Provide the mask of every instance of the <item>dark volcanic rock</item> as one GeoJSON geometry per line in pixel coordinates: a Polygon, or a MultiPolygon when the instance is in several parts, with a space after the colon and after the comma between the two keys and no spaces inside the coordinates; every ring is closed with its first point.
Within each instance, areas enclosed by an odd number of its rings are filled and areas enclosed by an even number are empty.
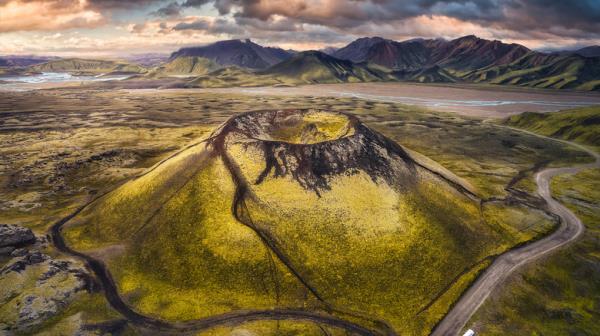
{"type": "Polygon", "coordinates": [[[8,246],[17,247],[29,244],[35,242],[35,236],[31,230],[20,226],[14,225],[0,224],[0,247],[6,247],[8,246]]]}
{"type": "Polygon", "coordinates": [[[38,251],[30,251],[23,256],[14,258],[4,267],[0,271],[0,287],[4,289],[0,294],[0,335],[4,331],[10,333],[29,331],[60,313],[76,298],[75,294],[90,287],[90,279],[83,266],[80,262],[73,260],[55,259],[38,251]]]}
{"type": "Polygon", "coordinates": [[[401,146],[369,128],[352,115],[340,113],[327,113],[329,118],[337,118],[338,133],[334,136],[327,138],[315,129],[314,125],[302,119],[305,115],[322,112],[311,110],[279,110],[246,113],[231,119],[217,131],[213,141],[215,146],[226,146],[230,143],[242,143],[246,146],[254,146],[263,152],[266,167],[254,183],[259,184],[268,176],[281,177],[290,175],[305,188],[317,192],[329,189],[329,180],[336,175],[364,172],[374,180],[382,179],[391,184],[409,186],[414,182],[414,171],[416,163],[401,146]],[[297,137],[290,139],[277,138],[278,129],[291,129],[290,134],[297,133],[297,137]],[[311,139],[308,144],[306,139],[311,139]]]}
{"type": "Polygon", "coordinates": [[[0,276],[5,275],[11,272],[21,272],[25,270],[29,266],[41,263],[49,259],[48,256],[38,251],[33,251],[33,252],[26,254],[10,263],[1,269],[0,270],[0,276]]]}

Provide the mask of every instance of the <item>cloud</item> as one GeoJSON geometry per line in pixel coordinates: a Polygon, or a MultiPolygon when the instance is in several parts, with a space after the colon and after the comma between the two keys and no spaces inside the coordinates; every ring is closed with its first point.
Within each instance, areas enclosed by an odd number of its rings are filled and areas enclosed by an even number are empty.
{"type": "Polygon", "coordinates": [[[48,1],[0,1],[0,33],[14,31],[51,30],[56,30],[85,27],[90,28],[96,27],[106,23],[106,18],[99,12],[89,8],[87,2],[83,0],[50,0],[48,1]]]}
{"type": "Polygon", "coordinates": [[[123,11],[132,10],[138,7],[159,3],[163,0],[130,0],[126,1],[118,0],[0,0],[0,32],[25,31],[44,31],[61,30],[75,28],[94,28],[110,23],[110,17],[113,11],[123,11]]]}
{"type": "Polygon", "coordinates": [[[250,18],[267,21],[276,16],[284,17],[299,23],[316,24],[333,28],[344,29],[371,24],[379,24],[402,23],[402,21],[424,16],[446,17],[476,24],[483,27],[492,26],[497,29],[519,32],[530,30],[533,35],[540,31],[555,29],[554,30],[571,37],[579,37],[600,36],[600,0],[573,0],[567,1],[545,0],[417,0],[409,1],[387,0],[214,0],[188,0],[185,6],[203,6],[209,3],[222,14],[232,14],[236,17],[250,18]]]}
{"type": "Polygon", "coordinates": [[[221,34],[234,35],[243,35],[246,31],[243,29],[234,22],[219,18],[215,19],[211,18],[200,18],[191,22],[184,22],[176,24],[173,28],[173,30],[178,31],[183,31],[190,30],[201,31],[206,34],[223,35],[221,34]]]}
{"type": "Polygon", "coordinates": [[[463,35],[474,34],[484,38],[520,43],[533,48],[566,45],[597,44],[600,40],[600,0],[392,0],[122,0],[0,0],[0,43],[3,48],[41,48],[33,37],[30,47],[24,34],[48,32],[45,38],[48,48],[70,50],[81,50],[82,46],[119,50],[157,48],[163,50],[173,46],[201,44],[228,38],[251,38],[259,43],[300,49],[317,48],[327,45],[340,46],[358,37],[379,36],[400,40],[416,37],[435,38],[455,38],[463,35]],[[81,37],[66,38],[74,28],[93,28],[104,27],[99,31],[81,30],[81,37]],[[81,45],[55,46],[60,43],[70,44],[77,42],[81,45]],[[58,32],[64,34],[54,39],[49,37],[58,32]]]}
{"type": "Polygon", "coordinates": [[[177,17],[181,16],[182,6],[180,5],[176,2],[171,2],[164,6],[151,13],[151,15],[157,16],[160,17],[177,17]]]}
{"type": "Polygon", "coordinates": [[[183,3],[183,7],[200,7],[206,4],[213,2],[212,0],[187,0],[183,3]]]}
{"type": "Polygon", "coordinates": [[[164,2],[164,0],[87,0],[89,7],[96,9],[105,11],[110,10],[126,10],[138,8],[144,8],[142,7],[158,4],[164,2]]]}

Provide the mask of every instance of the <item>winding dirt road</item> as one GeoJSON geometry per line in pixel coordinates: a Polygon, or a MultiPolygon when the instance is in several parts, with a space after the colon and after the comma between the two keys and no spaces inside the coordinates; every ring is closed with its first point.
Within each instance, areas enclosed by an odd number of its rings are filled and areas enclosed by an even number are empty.
{"type": "Polygon", "coordinates": [[[575,143],[542,136],[527,131],[519,130],[519,131],[541,137],[565,143],[587,152],[597,160],[593,163],[563,168],[548,168],[537,173],[535,177],[538,188],[538,194],[547,202],[549,211],[559,216],[561,221],[560,227],[553,233],[538,241],[510,251],[497,258],[464,294],[432,332],[431,336],[451,336],[458,335],[473,315],[491,293],[515,271],[520,267],[572,242],[582,235],[585,229],[584,225],[576,215],[552,197],[550,189],[550,181],[554,176],[564,174],[573,174],[589,168],[600,168],[600,154],[594,152],[585,147],[575,143]]]}

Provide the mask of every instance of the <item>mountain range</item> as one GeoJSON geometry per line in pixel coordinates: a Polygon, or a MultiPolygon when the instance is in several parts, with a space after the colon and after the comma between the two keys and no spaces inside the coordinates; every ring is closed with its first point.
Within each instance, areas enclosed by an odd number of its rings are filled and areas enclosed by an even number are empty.
{"type": "Polygon", "coordinates": [[[385,81],[409,81],[431,83],[450,83],[457,82],[514,85],[541,88],[590,90],[600,90],[600,56],[596,56],[597,48],[591,47],[568,53],[544,53],[531,50],[521,45],[488,40],[469,35],[454,40],[432,39],[416,39],[400,42],[378,37],[359,38],[341,49],[326,48],[321,51],[296,52],[261,46],[249,40],[237,40],[221,41],[207,46],[181,49],[171,55],[169,63],[180,62],[186,57],[198,57],[207,59],[205,68],[195,71],[203,78],[191,82],[186,86],[247,86],[260,85],[356,82],[385,81]],[[219,71],[215,74],[219,79],[210,76],[215,67],[234,66],[252,71],[237,70],[219,71]]]}
{"type": "MultiPolygon", "coordinates": [[[[325,48],[320,51],[299,52],[278,48],[262,46],[248,39],[219,41],[205,46],[183,48],[171,54],[166,61],[158,65],[150,64],[143,66],[120,61],[110,61],[67,59],[53,60],[28,67],[29,71],[109,72],[114,71],[136,73],[148,78],[167,77],[191,77],[183,86],[204,87],[280,85],[293,85],[317,83],[368,82],[377,81],[409,81],[425,83],[474,83],[508,85],[528,87],[595,91],[600,90],[600,47],[589,47],[569,52],[547,53],[531,50],[521,45],[483,39],[470,35],[452,40],[436,39],[414,39],[401,42],[379,37],[360,38],[341,48],[325,48]]],[[[12,66],[5,61],[4,68],[12,66]]],[[[4,66],[0,58],[0,69],[4,66]]]]}

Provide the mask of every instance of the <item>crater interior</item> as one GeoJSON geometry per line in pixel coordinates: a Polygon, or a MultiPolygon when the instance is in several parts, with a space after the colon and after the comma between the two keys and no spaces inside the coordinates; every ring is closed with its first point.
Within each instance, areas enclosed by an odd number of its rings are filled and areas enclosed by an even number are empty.
{"type": "Polygon", "coordinates": [[[344,114],[320,111],[309,110],[307,111],[275,111],[273,115],[269,116],[270,122],[262,122],[256,125],[258,131],[255,137],[260,140],[284,142],[294,144],[312,144],[340,139],[346,137],[353,135],[355,131],[353,121],[350,117],[344,114]]]}

